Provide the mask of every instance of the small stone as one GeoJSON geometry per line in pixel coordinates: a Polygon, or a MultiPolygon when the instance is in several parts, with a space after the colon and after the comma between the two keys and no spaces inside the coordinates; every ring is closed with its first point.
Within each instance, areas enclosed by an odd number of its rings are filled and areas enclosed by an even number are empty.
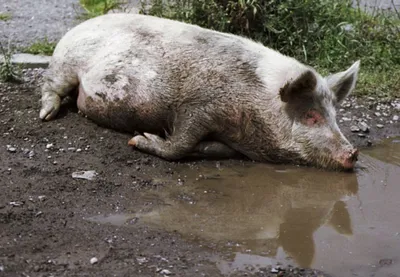
{"type": "Polygon", "coordinates": [[[99,260],[95,257],[94,257],[90,259],[90,262],[92,265],[97,263],[98,261],[99,260]]]}
{"type": "MultiPolygon", "coordinates": [[[[13,63],[18,64],[23,64],[24,67],[33,69],[34,68],[47,68],[51,59],[51,56],[41,55],[37,55],[25,53],[20,53],[16,54],[13,54],[11,60],[12,58],[13,63]]],[[[2,55],[0,57],[0,63],[2,63],[3,59],[4,59],[2,55]]]]}
{"type": "Polygon", "coordinates": [[[399,120],[399,116],[398,115],[394,115],[392,120],[394,121],[398,121],[399,120]]]}
{"type": "Polygon", "coordinates": [[[140,265],[149,261],[144,257],[142,258],[137,258],[137,260],[140,265]]]}
{"type": "Polygon", "coordinates": [[[361,130],[362,131],[367,133],[368,131],[369,133],[370,127],[366,124],[368,123],[363,122],[359,122],[358,125],[358,126],[361,130]]]}
{"type": "Polygon", "coordinates": [[[75,151],[77,152],[81,152],[83,150],[79,148],[75,151]]]}
{"type": "Polygon", "coordinates": [[[59,163],[57,161],[53,161],[53,164],[56,165],[59,163]]]}
{"type": "Polygon", "coordinates": [[[77,179],[83,179],[90,180],[94,180],[95,178],[98,174],[96,171],[92,170],[88,171],[84,171],[74,172],[72,174],[72,178],[77,179]]]}
{"type": "Polygon", "coordinates": [[[51,143],[50,143],[46,145],[46,149],[50,149],[54,147],[55,146],[51,143]]]}
{"type": "Polygon", "coordinates": [[[272,268],[270,272],[273,273],[277,273],[280,271],[278,269],[274,268],[272,268]]]}
{"type": "Polygon", "coordinates": [[[374,116],[380,117],[382,115],[380,114],[382,113],[378,112],[373,113],[376,115],[374,116]]]}
{"type": "Polygon", "coordinates": [[[351,119],[347,117],[343,117],[342,120],[346,122],[349,121],[351,121],[351,119]]]}
{"type": "Polygon", "coordinates": [[[160,271],[160,274],[165,275],[170,275],[173,273],[167,269],[164,269],[160,271]]]}
{"type": "Polygon", "coordinates": [[[360,127],[359,129],[358,127],[353,125],[353,126],[350,127],[351,132],[359,132],[360,131],[360,127]]]}
{"type": "Polygon", "coordinates": [[[358,136],[361,137],[366,137],[366,135],[362,133],[359,133],[358,136]]]}
{"type": "Polygon", "coordinates": [[[41,195],[39,196],[38,197],[39,201],[43,201],[47,198],[46,197],[45,195],[41,195]]]}
{"type": "Polygon", "coordinates": [[[381,128],[383,128],[385,126],[381,124],[377,124],[376,127],[381,128]]]}
{"type": "Polygon", "coordinates": [[[16,148],[11,146],[12,145],[7,145],[6,148],[7,146],[7,151],[12,152],[10,153],[15,153],[16,152],[16,148]]]}
{"type": "Polygon", "coordinates": [[[16,207],[22,206],[24,203],[20,201],[13,201],[9,203],[11,206],[16,207]]]}
{"type": "Polygon", "coordinates": [[[4,266],[0,265],[0,272],[4,272],[4,266]]]}
{"type": "Polygon", "coordinates": [[[66,149],[69,151],[74,151],[77,149],[74,147],[70,147],[66,149]]]}
{"type": "Polygon", "coordinates": [[[370,140],[367,141],[367,146],[372,146],[372,141],[370,140]]]}

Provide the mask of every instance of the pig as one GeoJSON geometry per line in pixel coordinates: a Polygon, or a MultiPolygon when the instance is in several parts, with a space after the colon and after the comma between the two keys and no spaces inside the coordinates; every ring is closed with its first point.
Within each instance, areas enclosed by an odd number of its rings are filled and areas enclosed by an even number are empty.
{"type": "Polygon", "coordinates": [[[132,134],[127,144],[138,150],[171,161],[193,157],[224,159],[240,156],[261,163],[295,164],[331,170],[354,170],[359,151],[350,143],[339,129],[336,119],[336,108],[355,88],[360,62],[356,61],[346,70],[323,77],[315,69],[249,38],[212,30],[195,25],[148,15],[116,13],[96,17],[79,24],[67,32],[57,44],[41,88],[41,107],[39,116],[41,120],[48,121],[56,117],[62,100],[68,96],[75,96],[78,110],[97,125],[132,134]]]}

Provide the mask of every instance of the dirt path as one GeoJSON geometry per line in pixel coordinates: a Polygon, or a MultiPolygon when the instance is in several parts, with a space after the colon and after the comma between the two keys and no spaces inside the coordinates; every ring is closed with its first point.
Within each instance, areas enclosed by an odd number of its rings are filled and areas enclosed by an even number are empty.
{"type": "MultiPolygon", "coordinates": [[[[211,246],[203,246],[185,241],[177,234],[148,228],[131,221],[129,225],[119,227],[95,224],[84,219],[91,215],[113,213],[130,213],[149,210],[154,203],[154,199],[141,198],[142,191],[162,189],[164,183],[159,181],[166,176],[179,180],[176,170],[180,163],[168,163],[157,158],[134,151],[126,146],[130,135],[116,132],[99,127],[87,119],[80,116],[73,107],[65,109],[57,120],[46,123],[38,121],[40,70],[26,72],[27,82],[21,85],[0,84],[0,186],[2,190],[0,194],[0,276],[153,276],[172,273],[176,276],[221,276],[212,258],[220,254],[211,246]],[[100,174],[94,182],[71,178],[72,173],[81,170],[95,170],[100,174]],[[95,256],[98,262],[92,265],[90,261],[95,256]]],[[[400,112],[400,101],[381,104],[371,99],[363,101],[345,103],[338,117],[342,121],[341,126],[348,137],[359,146],[366,147],[389,135],[400,135],[399,122],[393,121],[400,112]],[[369,133],[354,133],[349,130],[361,118],[366,119],[370,129],[369,133]],[[354,116],[356,120],[346,121],[354,116]]],[[[312,270],[296,271],[287,271],[278,276],[325,276],[323,272],[319,275],[312,270]]],[[[254,272],[258,276],[277,276],[270,269],[254,272]]],[[[224,166],[229,166],[229,161],[223,161],[224,166]]]]}

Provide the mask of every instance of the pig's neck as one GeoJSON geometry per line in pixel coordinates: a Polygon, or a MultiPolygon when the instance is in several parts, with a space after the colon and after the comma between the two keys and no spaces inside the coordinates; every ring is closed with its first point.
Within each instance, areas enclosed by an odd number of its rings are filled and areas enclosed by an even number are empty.
{"type": "Polygon", "coordinates": [[[258,132],[257,136],[260,141],[258,145],[261,149],[255,150],[261,155],[263,159],[272,161],[277,160],[296,163],[301,163],[300,148],[293,138],[292,133],[292,121],[285,111],[283,103],[278,96],[274,96],[263,102],[267,104],[260,108],[259,107],[258,113],[260,117],[258,126],[262,126],[258,132]]]}
{"type": "Polygon", "coordinates": [[[300,147],[293,138],[292,133],[292,127],[293,123],[285,110],[284,102],[282,102],[279,93],[280,89],[289,81],[299,76],[307,67],[293,59],[287,57],[275,52],[268,52],[258,65],[257,73],[264,85],[258,92],[258,98],[255,105],[259,118],[258,126],[262,126],[256,136],[259,143],[259,147],[254,154],[263,156],[261,158],[267,160],[285,160],[288,162],[301,163],[300,147]]]}

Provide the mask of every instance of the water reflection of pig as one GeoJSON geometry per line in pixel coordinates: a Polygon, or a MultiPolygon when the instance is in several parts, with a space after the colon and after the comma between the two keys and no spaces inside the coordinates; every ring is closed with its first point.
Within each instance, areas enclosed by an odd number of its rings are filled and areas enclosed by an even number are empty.
{"type": "Polygon", "coordinates": [[[225,169],[219,172],[220,176],[200,180],[194,184],[190,184],[189,180],[193,180],[197,174],[201,173],[205,176],[211,176],[204,171],[185,173],[188,177],[187,185],[176,190],[168,191],[167,204],[156,209],[151,213],[140,216],[142,222],[158,225],[171,231],[175,230],[184,235],[204,241],[221,244],[225,248],[228,242],[239,243],[238,251],[251,250],[253,254],[274,257],[279,247],[283,248],[287,255],[293,257],[300,266],[306,267],[311,265],[315,251],[313,233],[323,225],[331,225],[339,234],[352,235],[351,220],[344,201],[348,197],[356,193],[358,189],[357,179],[354,174],[335,174],[324,172],[295,169],[291,170],[290,174],[276,170],[268,169],[263,165],[253,165],[240,172],[235,172],[225,169]]]}

